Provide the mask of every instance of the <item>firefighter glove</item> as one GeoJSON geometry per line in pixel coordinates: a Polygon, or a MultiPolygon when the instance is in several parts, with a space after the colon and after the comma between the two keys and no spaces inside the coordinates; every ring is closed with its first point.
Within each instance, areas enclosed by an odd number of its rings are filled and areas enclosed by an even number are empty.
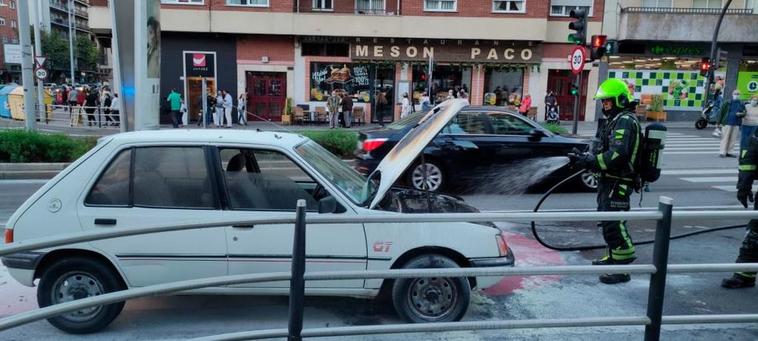
{"type": "Polygon", "coordinates": [[[751,190],[752,189],[738,189],[737,196],[738,201],[746,208],[748,207],[748,201],[753,202],[754,201],[753,194],[751,190]]]}
{"type": "Polygon", "coordinates": [[[586,169],[592,169],[596,162],[596,157],[588,152],[583,152],[576,148],[574,148],[571,153],[567,154],[572,164],[579,168],[586,169]]]}

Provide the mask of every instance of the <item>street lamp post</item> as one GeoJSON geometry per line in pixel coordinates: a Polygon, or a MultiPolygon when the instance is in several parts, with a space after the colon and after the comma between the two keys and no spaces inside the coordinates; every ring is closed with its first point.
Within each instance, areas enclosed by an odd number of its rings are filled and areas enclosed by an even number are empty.
{"type": "Polygon", "coordinates": [[[68,0],[68,10],[69,36],[69,45],[70,63],[71,85],[74,86],[75,82],[75,75],[74,71],[75,67],[74,50],[74,46],[73,42],[75,38],[73,26],[74,24],[73,8],[73,4],[74,0],[68,0]]]}
{"type": "MultiPolygon", "coordinates": [[[[711,43],[710,57],[710,61],[711,65],[717,65],[716,58],[718,36],[721,24],[723,20],[724,16],[732,1],[733,0],[727,0],[723,8],[722,9],[716,25],[711,43]]],[[[710,95],[710,86],[713,81],[715,72],[714,68],[709,66],[708,72],[706,76],[705,84],[704,89],[704,99],[702,105],[704,110],[707,107],[710,95]]]]}

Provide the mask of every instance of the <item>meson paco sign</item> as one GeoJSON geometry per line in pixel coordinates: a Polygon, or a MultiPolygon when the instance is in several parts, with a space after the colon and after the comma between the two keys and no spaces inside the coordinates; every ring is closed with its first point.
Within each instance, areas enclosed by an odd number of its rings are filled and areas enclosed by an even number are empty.
{"type": "Polygon", "coordinates": [[[510,44],[492,42],[485,44],[478,45],[471,43],[452,43],[435,45],[427,44],[368,44],[354,43],[351,47],[351,56],[353,60],[400,60],[425,61],[431,58],[436,61],[445,62],[490,63],[537,63],[541,61],[542,53],[540,46],[514,46],[510,44]]]}

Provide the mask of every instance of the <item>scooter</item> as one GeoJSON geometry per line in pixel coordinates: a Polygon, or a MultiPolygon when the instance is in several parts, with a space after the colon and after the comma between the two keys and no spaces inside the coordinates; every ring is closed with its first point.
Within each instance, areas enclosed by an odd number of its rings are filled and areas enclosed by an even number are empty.
{"type": "Polygon", "coordinates": [[[549,123],[555,123],[555,124],[559,123],[559,109],[557,105],[547,105],[546,110],[546,122],[549,123]]]}
{"type": "Polygon", "coordinates": [[[709,124],[714,125],[718,125],[715,118],[715,114],[713,111],[715,106],[713,102],[711,102],[702,110],[701,115],[695,123],[696,129],[700,130],[706,128],[709,124]]]}

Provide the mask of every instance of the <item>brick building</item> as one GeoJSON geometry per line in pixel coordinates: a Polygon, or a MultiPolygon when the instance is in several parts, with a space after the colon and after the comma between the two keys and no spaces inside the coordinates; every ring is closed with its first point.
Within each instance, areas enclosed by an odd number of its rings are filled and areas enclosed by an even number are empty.
{"type": "Polygon", "coordinates": [[[17,9],[15,0],[8,0],[0,2],[4,5],[0,5],[0,38],[4,46],[0,51],[0,83],[6,83],[15,82],[20,83],[20,64],[12,63],[5,64],[6,57],[5,52],[6,48],[10,53],[14,53],[20,56],[20,49],[18,31],[18,20],[17,9]]]}
{"type": "MultiPolygon", "coordinates": [[[[567,59],[572,45],[566,43],[569,10],[578,6],[587,8],[590,13],[588,35],[599,34],[604,10],[604,0],[227,0],[163,0],[161,10],[162,47],[161,70],[161,94],[166,94],[174,87],[189,100],[191,113],[199,112],[201,80],[205,76],[212,89],[225,89],[235,95],[247,92],[249,111],[274,120],[279,119],[287,98],[309,110],[325,105],[326,96],[331,89],[345,89],[374,123],[380,109],[386,121],[399,118],[399,100],[404,92],[416,98],[424,91],[431,90],[431,100],[444,100],[450,90],[466,92],[472,104],[514,105],[527,95],[532,95],[532,106],[538,108],[538,120],[544,117],[543,101],[548,88],[556,92],[565,118],[571,118],[574,98],[569,93],[570,74],[567,59]]],[[[582,89],[580,120],[594,120],[594,106],[586,94],[588,88],[595,89],[598,80],[597,68],[587,64],[582,89]]],[[[110,28],[102,2],[91,2],[90,26],[94,32],[107,32],[110,28]]]]}

